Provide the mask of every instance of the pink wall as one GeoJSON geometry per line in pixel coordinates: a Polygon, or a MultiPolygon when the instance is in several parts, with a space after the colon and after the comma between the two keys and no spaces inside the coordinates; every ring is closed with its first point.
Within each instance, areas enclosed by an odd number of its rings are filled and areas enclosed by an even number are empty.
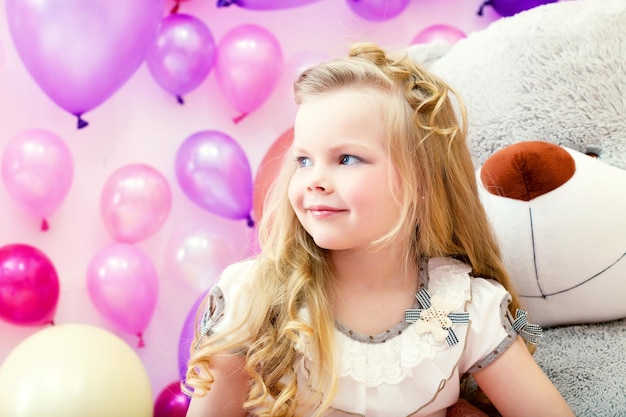
{"type": "MultiPolygon", "coordinates": [[[[238,141],[245,151],[254,173],[268,148],[291,124],[294,109],[289,96],[294,61],[303,54],[332,56],[343,54],[351,41],[372,40],[387,46],[405,46],[424,28],[435,23],[448,23],[469,34],[484,27],[500,17],[489,7],[481,18],[476,13],[483,0],[413,0],[402,14],[392,20],[376,23],[359,18],[348,6],[345,0],[324,0],[296,8],[272,11],[251,11],[234,6],[217,9],[214,0],[192,0],[181,3],[180,12],[192,14],[206,22],[217,43],[228,30],[243,23],[254,23],[269,29],[279,41],[284,55],[285,72],[278,86],[262,107],[236,125],[231,119],[238,113],[223,97],[212,71],[200,87],[185,97],[186,104],[181,106],[157,85],[144,65],[115,93],[103,104],[84,115],[90,124],[85,129],[76,129],[75,118],[51,101],[29,75],[16,53],[6,22],[5,9],[0,9],[0,148],[18,133],[30,128],[45,128],[59,135],[70,148],[74,161],[74,178],[69,193],[57,211],[49,219],[50,231],[39,231],[39,220],[24,212],[9,196],[4,186],[0,187],[0,247],[14,242],[36,246],[51,259],[59,275],[61,290],[55,320],[56,324],[73,323],[93,324],[116,333],[135,348],[137,340],[134,335],[122,333],[101,317],[91,302],[86,289],[86,271],[89,262],[98,249],[112,242],[100,216],[99,203],[102,188],[109,175],[124,164],[141,162],[155,167],[168,179],[173,195],[172,209],[166,222],[159,232],[136,245],[149,255],[159,273],[160,293],[156,310],[144,335],[146,347],[135,350],[143,361],[150,376],[155,396],[168,384],[178,378],[177,352],[180,332],[187,313],[200,293],[167,274],[165,259],[169,258],[167,244],[177,232],[199,222],[216,231],[234,248],[227,257],[240,258],[246,252],[250,231],[243,220],[227,220],[198,207],[185,196],[178,185],[174,172],[174,155],[185,138],[198,131],[209,129],[222,131],[238,141]]],[[[0,320],[0,362],[21,340],[38,331],[41,327],[20,327],[0,320]]]]}

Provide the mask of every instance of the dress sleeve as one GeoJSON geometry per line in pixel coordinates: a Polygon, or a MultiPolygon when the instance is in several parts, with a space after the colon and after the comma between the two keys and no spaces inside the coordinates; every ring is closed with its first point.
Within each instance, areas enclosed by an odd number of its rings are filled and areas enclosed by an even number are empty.
{"type": "Polygon", "coordinates": [[[247,310],[249,304],[247,299],[249,292],[245,290],[249,278],[253,272],[253,261],[245,261],[228,266],[222,273],[218,281],[208,292],[201,324],[198,347],[207,335],[223,334],[228,338],[240,339],[244,343],[250,339],[250,330],[246,324],[247,310]]]}
{"type": "Polygon", "coordinates": [[[461,374],[478,372],[486,367],[497,358],[515,341],[517,334],[512,325],[512,317],[508,310],[511,297],[502,285],[495,281],[481,278],[471,278],[471,299],[467,309],[470,314],[470,322],[466,345],[460,364],[460,369],[461,374]]]}

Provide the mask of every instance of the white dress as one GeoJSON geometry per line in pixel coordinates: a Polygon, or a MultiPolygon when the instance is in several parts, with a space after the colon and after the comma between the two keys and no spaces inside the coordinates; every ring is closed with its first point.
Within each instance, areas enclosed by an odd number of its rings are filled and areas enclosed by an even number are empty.
{"type": "MultiPolygon", "coordinates": [[[[339,359],[339,389],[328,415],[332,417],[351,416],[383,417],[418,416],[445,416],[446,409],[458,400],[460,392],[460,379],[463,374],[477,372],[488,365],[511,345],[516,337],[508,307],[510,295],[498,282],[481,278],[470,277],[470,266],[449,258],[432,258],[420,270],[420,292],[414,310],[407,314],[407,320],[382,334],[370,336],[358,334],[337,323],[335,337],[339,359]]],[[[223,272],[219,280],[209,293],[209,303],[203,321],[205,332],[219,332],[236,324],[243,315],[237,306],[229,302],[237,297],[246,279],[252,275],[254,260],[247,260],[230,266],[223,272]]],[[[306,360],[298,369],[299,374],[304,377],[307,361],[313,361],[306,338],[302,336],[297,346],[306,360]]]]}

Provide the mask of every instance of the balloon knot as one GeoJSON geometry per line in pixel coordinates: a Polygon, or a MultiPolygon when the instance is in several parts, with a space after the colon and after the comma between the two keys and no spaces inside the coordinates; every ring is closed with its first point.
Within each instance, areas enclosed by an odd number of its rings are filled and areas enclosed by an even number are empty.
{"type": "Polygon", "coordinates": [[[40,228],[42,230],[40,231],[45,231],[49,230],[49,225],[46,219],[44,218],[43,217],[40,228]]]}
{"type": "Polygon", "coordinates": [[[170,11],[170,14],[174,14],[178,13],[178,12],[180,5],[179,1],[176,1],[175,5],[174,5],[170,11]]]}
{"type": "Polygon", "coordinates": [[[142,332],[139,332],[135,334],[138,338],[138,343],[137,347],[140,348],[146,347],[145,346],[145,342],[144,344],[143,336],[142,332]]]}
{"type": "Polygon", "coordinates": [[[55,324],[54,320],[50,320],[50,322],[48,324],[51,326],[55,326],[55,324]]]}
{"type": "Polygon", "coordinates": [[[478,16],[483,16],[483,10],[485,6],[488,6],[493,5],[493,1],[491,0],[485,0],[481,5],[477,13],[478,16]]]}
{"type": "Polygon", "coordinates": [[[184,100],[182,96],[178,95],[176,95],[176,99],[177,101],[180,105],[184,105],[184,100]]]}
{"type": "Polygon", "coordinates": [[[245,113],[245,112],[233,118],[233,122],[236,124],[237,124],[247,116],[248,116],[248,113],[245,113]]]}
{"type": "Polygon", "coordinates": [[[77,115],[77,129],[81,129],[87,126],[88,124],[88,122],[81,118],[81,114],[77,115]]]}
{"type": "Polygon", "coordinates": [[[218,0],[217,3],[217,7],[227,7],[231,5],[234,1],[232,0],[218,0]]]}
{"type": "Polygon", "coordinates": [[[247,219],[247,226],[251,228],[255,226],[255,223],[253,219],[249,216],[247,219]]]}

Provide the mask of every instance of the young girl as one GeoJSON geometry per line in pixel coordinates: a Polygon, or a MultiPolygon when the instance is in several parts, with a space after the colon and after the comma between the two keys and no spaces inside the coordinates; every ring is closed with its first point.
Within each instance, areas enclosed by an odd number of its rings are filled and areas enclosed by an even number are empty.
{"type": "Polygon", "coordinates": [[[487,219],[477,194],[474,169],[465,141],[465,116],[462,104],[445,83],[410,61],[405,54],[388,54],[373,44],[355,44],[348,58],[323,63],[306,70],[295,84],[295,98],[300,107],[295,121],[293,145],[268,200],[260,226],[261,255],[228,267],[208,295],[201,330],[193,346],[185,384],[193,394],[187,417],[284,416],[442,416],[459,399],[461,376],[469,373],[503,416],[574,416],[562,397],[536,364],[516,330],[534,339],[538,326],[528,325],[512,291],[487,219]],[[461,115],[462,125],[457,122],[455,110],[461,115]]]}

